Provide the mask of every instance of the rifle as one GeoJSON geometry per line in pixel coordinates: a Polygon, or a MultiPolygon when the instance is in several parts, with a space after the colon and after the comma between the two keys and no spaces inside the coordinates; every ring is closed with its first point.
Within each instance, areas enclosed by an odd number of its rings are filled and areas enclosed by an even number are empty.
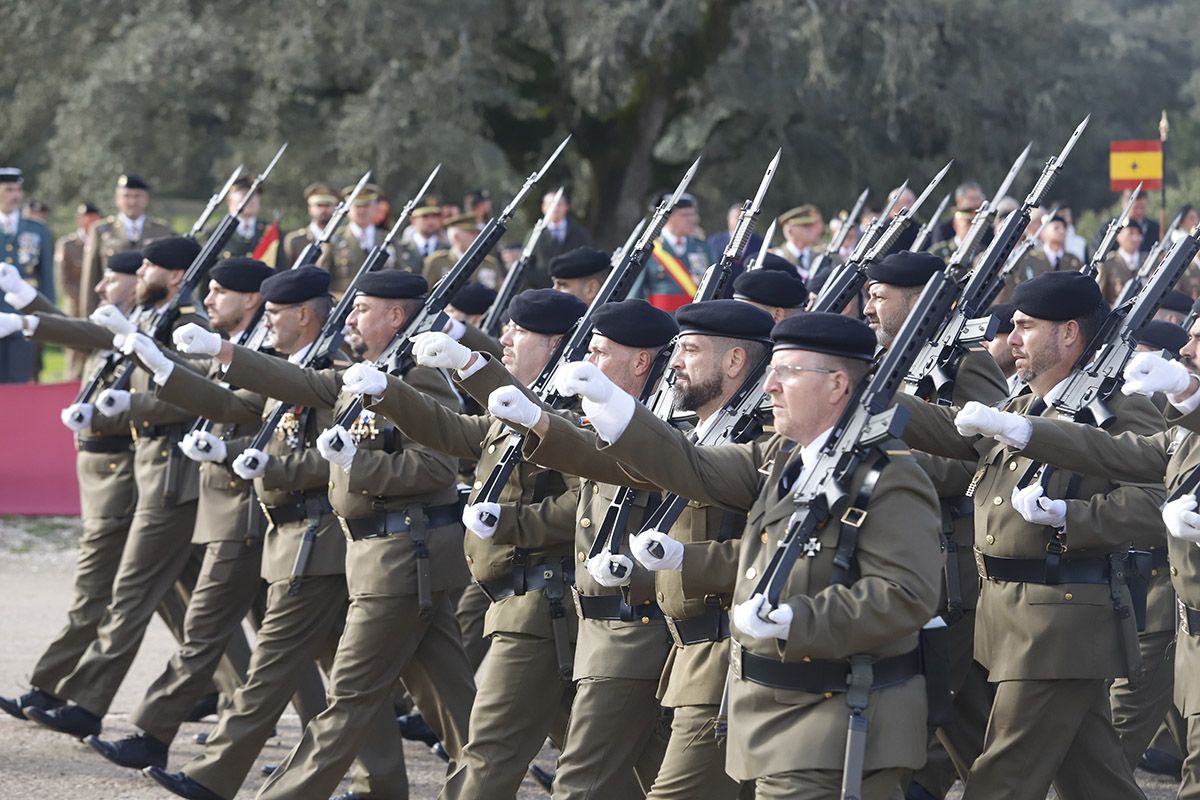
{"type": "Polygon", "coordinates": [[[984,307],[990,307],[995,299],[1007,284],[1012,272],[1022,261],[1026,255],[1040,239],[1041,234],[1057,212],[1059,206],[1055,205],[1048,214],[1044,215],[1039,227],[1031,234],[1024,237],[1020,243],[1013,249],[1006,260],[1004,267],[996,274],[993,280],[984,292],[984,307]]]}
{"type": "Polygon", "coordinates": [[[940,202],[926,224],[921,227],[918,232],[910,249],[913,252],[922,252],[926,250],[926,246],[934,230],[951,199],[952,193],[947,193],[940,202]]]}
{"type": "Polygon", "coordinates": [[[857,224],[857,220],[865,204],[870,191],[868,187],[863,190],[857,198],[843,225],[839,229],[837,234],[833,236],[823,252],[819,254],[810,266],[809,275],[814,276],[818,275],[826,262],[833,258],[838,254],[848,235],[851,228],[857,224]]]}
{"type": "Polygon", "coordinates": [[[1032,148],[1032,143],[1029,143],[1013,163],[1001,184],[993,196],[990,202],[985,203],[977,212],[976,216],[982,215],[986,217],[984,230],[976,239],[972,240],[966,256],[967,260],[964,264],[969,264],[975,257],[978,249],[983,243],[983,238],[986,234],[986,229],[992,225],[996,216],[999,203],[1008,193],[1015,179],[1024,165],[1032,148]]]}
{"type": "Polygon", "coordinates": [[[1105,260],[1115,243],[1116,236],[1127,223],[1133,204],[1142,191],[1142,183],[1140,182],[1130,195],[1129,199],[1118,217],[1110,221],[1096,250],[1089,262],[1081,269],[1082,273],[1094,278],[1098,273],[1100,264],[1105,260]]]}
{"type": "Polygon", "coordinates": [[[761,244],[754,258],[745,261],[743,267],[744,272],[753,271],[762,267],[763,261],[770,248],[770,242],[772,241],[776,227],[776,222],[773,218],[762,238],[761,244]]]}
{"type": "Polygon", "coordinates": [[[369,170],[362,175],[350,194],[340,200],[327,224],[323,228],[320,236],[308,243],[298,256],[292,267],[315,265],[321,256],[323,248],[336,232],[357,197],[370,178],[373,173],[369,170]]]}
{"type": "Polygon", "coordinates": [[[564,188],[560,186],[547,209],[535,225],[528,237],[520,257],[505,276],[497,292],[497,296],[481,321],[480,330],[492,338],[499,338],[506,319],[507,309],[520,286],[523,275],[531,262],[534,249],[545,229],[549,225],[551,212],[556,209],[564,193],[564,188]]]}
{"type": "MultiPolygon", "coordinates": [[[[661,201],[633,244],[627,242],[620,252],[620,262],[614,252],[614,266],[587,310],[567,335],[562,338],[541,372],[528,388],[552,408],[560,408],[570,403],[553,389],[553,378],[563,365],[580,360],[585,356],[592,334],[594,313],[606,303],[624,299],[640,275],[665,222],[694,176],[700,162],[698,157],[685,174],[673,193],[661,201]]],[[[496,502],[520,458],[527,433],[513,432],[506,448],[479,490],[477,502],[496,502]]],[[[490,525],[498,521],[491,515],[485,515],[484,522],[490,525]]]]}
{"type": "MultiPolygon", "coordinates": [[[[1011,214],[975,266],[967,275],[962,293],[949,316],[940,322],[937,332],[924,347],[906,381],[908,391],[923,397],[935,396],[939,401],[948,404],[961,358],[969,348],[994,337],[999,321],[989,315],[981,316],[988,307],[988,287],[1003,267],[1012,249],[1029,224],[1033,209],[1042,203],[1053,181],[1084,129],[1086,119],[1075,131],[1057,156],[1049,159],[1039,179],[1020,208],[1011,214]]],[[[991,223],[995,204],[1004,196],[1029,152],[1028,146],[1015,162],[992,201],[986,201],[976,214],[961,247],[955,252],[947,265],[947,270],[952,279],[968,269],[976,248],[991,223]]]]}
{"type": "MultiPolygon", "coordinates": [[[[377,368],[392,373],[402,369],[411,352],[411,339],[420,333],[444,329],[449,319],[444,310],[449,301],[467,282],[484,259],[502,238],[514,213],[529,192],[551,166],[571,139],[569,134],[558,146],[542,166],[528,177],[516,194],[500,214],[490,220],[453,267],[435,284],[420,309],[395,336],[374,363],[377,368]]],[[[362,411],[362,399],[361,395],[350,402],[336,418],[334,424],[347,429],[362,411]]],[[[334,446],[338,447],[341,443],[337,441],[334,446]]]]}
{"type": "Polygon", "coordinates": [[[872,223],[839,273],[824,284],[811,310],[840,313],[853,298],[860,295],[866,280],[867,267],[885,256],[904,231],[917,211],[940,183],[954,162],[950,161],[933,178],[911,206],[901,210],[884,226],[883,221],[907,187],[907,182],[895,192],[892,199],[884,213],[872,223]]]}

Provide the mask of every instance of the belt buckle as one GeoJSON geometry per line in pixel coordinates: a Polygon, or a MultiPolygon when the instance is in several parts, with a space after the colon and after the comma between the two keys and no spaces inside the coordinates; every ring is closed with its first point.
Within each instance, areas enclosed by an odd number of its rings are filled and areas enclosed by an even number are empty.
{"type": "Polygon", "coordinates": [[[743,649],[741,643],[735,638],[731,638],[729,655],[730,659],[730,669],[733,677],[739,680],[743,680],[742,667],[742,661],[743,649]]]}
{"type": "Polygon", "coordinates": [[[355,541],[347,520],[340,515],[335,515],[343,531],[345,536],[348,541],[355,541]]]}
{"type": "Polygon", "coordinates": [[[666,614],[664,617],[666,625],[675,645],[680,648],[686,647],[682,636],[678,630],[676,620],[672,617],[666,614]]]}
{"type": "Polygon", "coordinates": [[[841,517],[841,523],[854,528],[860,528],[864,523],[868,515],[867,510],[851,506],[846,508],[841,517]]]}
{"type": "Polygon", "coordinates": [[[267,506],[260,498],[258,504],[270,526],[275,528],[279,527],[275,523],[267,506]]]}
{"type": "Polygon", "coordinates": [[[985,579],[990,579],[988,575],[983,553],[981,551],[978,547],[974,547],[973,552],[979,576],[985,579]]]}
{"type": "Polygon", "coordinates": [[[573,586],[572,585],[571,590],[573,602],[579,619],[586,619],[581,600],[581,594],[577,587],[573,586]]]}
{"type": "Polygon", "coordinates": [[[1177,609],[1178,613],[1180,630],[1184,633],[1190,636],[1192,632],[1190,628],[1186,604],[1181,599],[1177,598],[1177,609]]]}

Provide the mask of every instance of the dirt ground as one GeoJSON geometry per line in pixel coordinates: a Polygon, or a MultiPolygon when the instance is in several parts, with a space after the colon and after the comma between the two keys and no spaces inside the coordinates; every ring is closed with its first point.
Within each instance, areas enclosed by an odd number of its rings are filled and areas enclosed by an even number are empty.
{"type": "MultiPolygon", "coordinates": [[[[73,569],[73,541],[78,525],[63,519],[27,520],[0,518],[0,669],[0,694],[11,695],[24,691],[31,666],[62,625],[69,600],[73,569]]],[[[82,799],[95,800],[165,800],[171,795],[136,772],[112,765],[82,743],[0,713],[0,800],[82,799]]],[[[175,642],[157,616],[148,630],[141,649],[104,722],[104,738],[119,738],[135,731],[128,717],[173,651],[175,642]]],[[[412,800],[435,798],[444,776],[444,765],[420,743],[404,743],[412,800]]],[[[264,779],[260,766],[281,760],[300,737],[299,721],[290,708],[278,724],[278,736],[268,743],[237,798],[252,798],[264,779]]],[[[202,747],[193,741],[193,734],[212,729],[215,719],[185,724],[172,747],[169,767],[181,767],[201,752],[202,747]]],[[[1176,783],[1140,772],[1136,775],[1149,800],[1168,800],[1175,797],[1176,783]]],[[[549,796],[527,778],[518,797],[522,800],[540,800],[549,796]]],[[[554,752],[542,751],[541,765],[552,768],[554,752]]],[[[960,797],[956,789],[950,799],[960,797]]]]}

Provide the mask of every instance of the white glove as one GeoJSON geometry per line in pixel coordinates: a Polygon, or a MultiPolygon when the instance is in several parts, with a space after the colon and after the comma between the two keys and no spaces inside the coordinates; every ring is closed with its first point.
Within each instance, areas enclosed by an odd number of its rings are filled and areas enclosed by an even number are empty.
{"type": "Polygon", "coordinates": [[[22,330],[22,316],[14,313],[0,313],[0,339],[17,333],[22,330]]]}
{"type": "Polygon", "coordinates": [[[344,427],[336,425],[322,432],[317,439],[317,447],[321,456],[331,463],[341,467],[345,473],[349,473],[351,465],[357,450],[352,438],[344,427]]]}
{"type": "Polygon", "coordinates": [[[91,403],[74,403],[60,411],[60,418],[63,425],[73,432],[79,432],[89,427],[93,418],[94,408],[91,403]]]}
{"type": "Polygon", "coordinates": [[[528,429],[533,427],[540,419],[543,412],[541,408],[524,394],[519,388],[512,386],[506,386],[495,390],[488,396],[488,412],[498,418],[517,427],[528,429]]]}
{"type": "Polygon", "coordinates": [[[607,444],[616,441],[625,430],[635,411],[636,401],[607,378],[595,364],[584,361],[565,364],[556,372],[555,381],[557,391],[564,396],[578,395],[583,398],[582,409],[596,432],[607,444]]]}
{"type": "Polygon", "coordinates": [[[632,577],[633,565],[631,560],[623,555],[613,555],[606,547],[602,552],[586,561],[585,565],[589,573],[596,582],[607,588],[613,588],[628,585],[632,577]]]}
{"type": "Polygon", "coordinates": [[[1127,395],[1135,394],[1150,395],[1162,391],[1168,395],[1179,395],[1189,387],[1192,376],[1184,366],[1178,362],[1167,360],[1153,353],[1143,352],[1135,355],[1126,366],[1124,370],[1124,382],[1120,390],[1127,395]]]}
{"type": "Polygon", "coordinates": [[[18,271],[12,264],[0,264],[0,291],[4,291],[4,299],[10,305],[19,310],[23,309],[35,300],[37,296],[37,290],[23,279],[18,271]]]}
{"type": "Polygon", "coordinates": [[[133,333],[137,330],[133,322],[115,306],[111,304],[105,304],[96,308],[89,317],[92,322],[105,328],[116,334],[127,335],[133,333]]]}
{"type": "Polygon", "coordinates": [[[96,407],[103,415],[111,417],[116,416],[128,410],[130,406],[130,391],[109,388],[101,392],[97,399],[96,407]]]}
{"type": "Polygon", "coordinates": [[[979,402],[969,401],[958,413],[955,419],[956,428],[963,436],[980,435],[995,439],[1008,446],[1021,450],[1027,445],[1032,432],[1031,423],[1021,415],[997,410],[979,402]]]}
{"type": "Polygon", "coordinates": [[[189,323],[174,331],[173,338],[175,346],[180,352],[191,355],[205,355],[214,356],[219,353],[222,341],[220,335],[205,328],[195,323],[189,323]]]}
{"type": "Polygon", "coordinates": [[[467,328],[466,324],[459,320],[452,318],[448,318],[446,324],[442,331],[455,341],[459,341],[466,332],[467,328]]]}
{"type": "Polygon", "coordinates": [[[684,546],[667,534],[656,530],[651,530],[631,536],[630,543],[630,550],[639,563],[649,570],[681,570],[684,552],[684,546]],[[662,555],[655,555],[650,551],[653,545],[662,555]]]}
{"type": "Polygon", "coordinates": [[[232,465],[232,469],[237,475],[245,480],[252,480],[262,476],[265,472],[270,456],[266,453],[256,448],[248,448],[236,457],[232,465]],[[254,467],[250,466],[251,459],[255,462],[254,467]]]}
{"type": "Polygon", "coordinates": [[[731,615],[733,623],[739,630],[755,638],[766,639],[773,638],[783,640],[788,638],[793,617],[791,606],[781,605],[767,613],[768,621],[763,620],[759,615],[760,611],[766,604],[766,597],[761,594],[754,594],[746,601],[733,607],[731,615]]]}
{"type": "Polygon", "coordinates": [[[225,442],[211,433],[204,431],[189,432],[178,445],[181,451],[190,459],[197,462],[223,462],[227,456],[227,448],[225,442]]]}
{"type": "MultiPolygon", "coordinates": [[[[119,349],[127,355],[136,355],[153,373],[156,384],[162,385],[166,383],[175,366],[174,362],[163,353],[151,338],[140,332],[124,336],[124,341],[119,345],[119,349]]],[[[114,344],[116,339],[121,337],[114,337],[114,344]]]]}
{"type": "Polygon", "coordinates": [[[1066,521],[1067,506],[1064,500],[1045,497],[1043,488],[1038,482],[1021,489],[1014,487],[1012,498],[1012,506],[1026,521],[1036,525],[1045,525],[1057,528],[1063,527],[1066,521]]]}
{"type": "Polygon", "coordinates": [[[500,504],[489,502],[482,502],[465,506],[462,517],[465,527],[481,539],[486,540],[492,539],[495,534],[501,511],[500,504]],[[493,520],[490,524],[484,518],[489,518],[493,520]]]}
{"type": "Polygon", "coordinates": [[[413,355],[418,364],[428,367],[447,369],[461,369],[466,366],[472,355],[472,351],[459,343],[449,335],[435,331],[428,331],[413,338],[413,355]]]}
{"type": "Polygon", "coordinates": [[[1197,506],[1197,499],[1195,494],[1188,494],[1165,504],[1162,511],[1162,518],[1168,530],[1173,537],[1189,541],[1200,542],[1200,514],[1195,513],[1197,506]]]}
{"type": "Polygon", "coordinates": [[[343,373],[341,393],[380,396],[385,392],[387,385],[386,373],[365,362],[359,362],[352,365],[343,373]]]}

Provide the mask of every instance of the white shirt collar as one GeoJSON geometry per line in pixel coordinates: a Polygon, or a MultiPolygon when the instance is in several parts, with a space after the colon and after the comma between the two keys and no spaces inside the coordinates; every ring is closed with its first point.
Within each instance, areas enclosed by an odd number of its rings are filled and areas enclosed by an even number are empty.
{"type": "Polygon", "coordinates": [[[361,242],[365,238],[368,244],[373,245],[374,241],[374,237],[375,225],[370,225],[365,228],[361,228],[351,221],[348,226],[352,235],[361,242]]]}
{"type": "Polygon", "coordinates": [[[310,222],[308,228],[311,235],[314,240],[320,238],[324,231],[323,227],[319,226],[314,222],[310,222]]]}
{"type": "Polygon", "coordinates": [[[15,233],[19,225],[20,217],[20,209],[18,208],[7,214],[0,213],[0,217],[4,222],[6,226],[11,228],[11,230],[15,233]]]}
{"type": "Polygon", "coordinates": [[[1055,385],[1043,398],[1047,406],[1052,405],[1061,395],[1070,379],[1070,374],[1068,376],[1055,385]]]}
{"type": "Polygon", "coordinates": [[[119,212],[118,219],[120,221],[132,240],[139,239],[144,226],[145,219],[144,215],[136,219],[133,219],[119,212]]]}
{"type": "Polygon", "coordinates": [[[830,426],[816,437],[812,442],[801,448],[800,455],[806,465],[811,465],[815,463],[819,455],[820,451],[825,445],[833,431],[833,426],[830,426]]]}
{"type": "Polygon", "coordinates": [[[238,230],[243,236],[243,238],[252,238],[256,225],[256,217],[251,217],[246,219],[239,218],[238,225],[238,230]]]}

